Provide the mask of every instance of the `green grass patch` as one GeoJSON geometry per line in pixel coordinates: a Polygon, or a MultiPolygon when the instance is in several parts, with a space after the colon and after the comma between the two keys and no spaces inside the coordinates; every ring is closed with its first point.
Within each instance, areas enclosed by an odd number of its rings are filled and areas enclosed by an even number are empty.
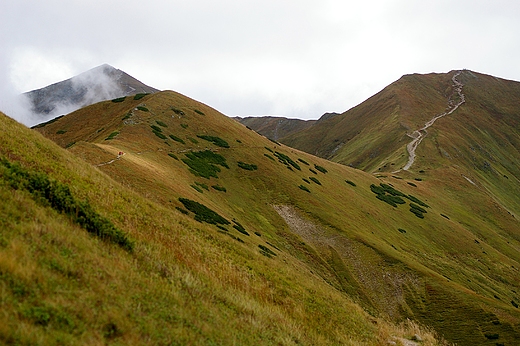
{"type": "Polygon", "coordinates": [[[0,163],[2,168],[1,176],[12,188],[29,192],[33,199],[41,205],[50,207],[59,212],[68,215],[72,221],[78,224],[88,232],[104,240],[118,245],[128,251],[132,251],[134,247],[134,243],[126,236],[126,234],[114,226],[111,221],[97,213],[89,203],[88,201],[77,201],[73,196],[68,185],[49,179],[46,174],[32,171],[26,169],[17,164],[12,164],[8,160],[1,158],[0,163]]]}
{"type": "Polygon", "coordinates": [[[316,170],[317,170],[323,173],[327,173],[328,171],[323,167],[319,165],[315,164],[314,166],[316,170]]]}
{"type": "Polygon", "coordinates": [[[159,120],[156,120],[156,122],[159,126],[163,127],[167,127],[169,126],[165,123],[159,120]]]}
{"type": "Polygon", "coordinates": [[[107,140],[111,140],[115,138],[119,133],[118,131],[116,131],[112,132],[107,138],[104,139],[107,140]]]}
{"type": "Polygon", "coordinates": [[[185,154],[187,157],[181,160],[190,168],[190,172],[197,176],[203,177],[208,179],[212,177],[218,178],[217,174],[221,171],[217,165],[227,168],[229,168],[224,157],[209,150],[204,151],[194,152],[185,154]]]}
{"type": "Polygon", "coordinates": [[[169,137],[173,140],[182,144],[185,144],[185,141],[182,139],[174,135],[170,134],[169,137]]]}
{"type": "Polygon", "coordinates": [[[322,185],[320,181],[316,178],[314,177],[309,177],[310,180],[319,185],[322,185]]]}
{"type": "Polygon", "coordinates": [[[253,171],[258,169],[258,166],[254,164],[250,164],[239,161],[237,166],[245,170],[253,171]]]}
{"type": "Polygon", "coordinates": [[[127,96],[123,96],[123,97],[116,98],[111,100],[111,102],[116,103],[120,103],[124,101],[125,101],[126,97],[127,96]]]}
{"type": "Polygon", "coordinates": [[[197,137],[207,141],[211,142],[219,147],[228,148],[230,147],[228,143],[224,140],[216,136],[202,135],[197,135],[197,137]]]}
{"type": "Polygon", "coordinates": [[[184,206],[188,210],[195,214],[194,219],[200,222],[205,222],[210,224],[221,225],[227,225],[231,223],[226,219],[214,211],[200,203],[189,199],[180,197],[179,200],[184,206]]]}

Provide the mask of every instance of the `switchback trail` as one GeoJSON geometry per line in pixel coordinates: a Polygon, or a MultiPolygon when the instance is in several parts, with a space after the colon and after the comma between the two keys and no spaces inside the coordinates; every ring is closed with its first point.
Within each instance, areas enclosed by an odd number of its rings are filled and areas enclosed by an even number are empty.
{"type": "MultiPolygon", "coordinates": [[[[459,97],[459,101],[455,103],[456,102],[451,96],[448,102],[448,110],[441,114],[437,115],[430,120],[420,129],[415,131],[411,134],[407,135],[414,139],[407,145],[407,150],[409,154],[409,158],[407,163],[401,170],[407,170],[412,166],[415,160],[416,156],[416,150],[418,146],[423,140],[427,133],[427,129],[433,125],[435,121],[445,116],[453,113],[461,105],[465,102],[465,97],[462,91],[463,84],[456,79],[463,71],[458,71],[452,78],[454,88],[459,97]]],[[[392,173],[400,172],[399,170],[392,173]]]]}

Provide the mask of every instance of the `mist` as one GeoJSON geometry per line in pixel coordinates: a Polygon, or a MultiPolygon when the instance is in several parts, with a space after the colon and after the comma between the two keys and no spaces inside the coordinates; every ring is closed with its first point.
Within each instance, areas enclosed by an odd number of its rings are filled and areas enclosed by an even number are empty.
{"type": "Polygon", "coordinates": [[[122,72],[106,64],[97,67],[64,81],[56,83],[40,89],[16,95],[14,88],[4,87],[0,101],[0,111],[19,122],[29,127],[48,121],[62,115],[68,114],[76,110],[91,104],[127,95],[120,82],[122,72]]]}

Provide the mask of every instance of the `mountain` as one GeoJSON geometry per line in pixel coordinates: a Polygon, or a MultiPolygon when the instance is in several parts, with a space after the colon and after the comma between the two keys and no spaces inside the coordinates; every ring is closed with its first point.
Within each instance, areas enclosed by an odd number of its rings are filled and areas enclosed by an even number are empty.
{"type": "MultiPolygon", "coordinates": [[[[506,166],[502,159],[514,154],[514,131],[504,125],[501,146],[487,143],[496,133],[477,133],[473,126],[450,128],[452,132],[434,134],[437,125],[455,116],[471,105],[479,87],[468,80],[477,77],[493,83],[486,77],[465,71],[441,75],[407,76],[352,112],[369,127],[351,123],[367,134],[366,145],[381,145],[380,153],[386,153],[386,146],[395,145],[395,153],[375,158],[396,157],[390,173],[382,169],[375,174],[335,163],[269,140],[206,105],[171,91],[132,96],[97,103],[35,128],[64,149],[39,154],[41,144],[26,149],[22,144],[2,143],[2,155],[23,162],[23,166],[54,175],[80,196],[86,196],[108,218],[135,240],[135,255],[124,256],[107,246],[107,262],[101,268],[100,278],[118,278],[107,303],[112,309],[93,310],[111,324],[90,324],[85,312],[69,302],[75,323],[89,326],[85,335],[101,335],[106,327],[125,340],[151,340],[160,343],[175,335],[205,343],[232,343],[387,344],[390,338],[411,338],[416,332],[424,339],[437,335],[459,345],[514,344],[520,337],[519,285],[520,251],[518,180],[513,163],[506,166]],[[436,121],[420,144],[416,162],[407,170],[398,170],[407,163],[406,146],[411,140],[405,133],[395,138],[401,125],[419,129],[432,118],[427,112],[445,112],[451,94],[453,113],[436,121]],[[422,156],[423,147],[430,150],[432,138],[446,145],[449,133],[466,138],[466,129],[474,138],[473,149],[460,147],[460,156],[422,156]],[[109,268],[108,262],[133,274],[127,277],[109,268]],[[411,319],[400,333],[397,323],[411,319]],[[464,84],[461,95],[454,80],[464,84]],[[116,313],[115,301],[125,312],[116,313]],[[364,118],[362,110],[373,112],[364,118]],[[479,161],[488,154],[487,164],[479,161]]],[[[512,103],[495,103],[498,93],[490,95],[485,109],[494,109],[506,125],[515,118],[512,103]]],[[[65,277],[53,286],[42,278],[42,285],[49,287],[49,305],[67,285],[78,291],[71,278],[65,277]]],[[[12,130],[4,141],[34,142],[35,134],[16,135],[12,130]]],[[[325,123],[345,121],[344,114],[323,118],[306,131],[325,123]]],[[[30,324],[19,303],[12,303],[11,314],[30,324]]],[[[108,285],[96,280],[96,270],[86,266],[90,285],[108,285]]],[[[39,249],[29,240],[19,239],[20,247],[39,249]]],[[[59,242],[49,242],[49,248],[59,254],[59,242]]],[[[22,216],[9,216],[13,225],[22,216]]],[[[474,122],[482,116],[475,107],[474,122]]],[[[88,242],[89,249],[101,246],[88,242]]],[[[14,248],[7,258],[17,256],[14,248]]]]}
{"type": "Polygon", "coordinates": [[[267,137],[275,141],[291,134],[299,132],[313,125],[315,121],[311,120],[289,119],[290,118],[267,116],[262,116],[258,117],[235,117],[234,119],[246,126],[267,137]]]}
{"type": "Polygon", "coordinates": [[[97,102],[138,93],[156,93],[158,90],[144,84],[126,73],[107,64],[104,64],[71,78],[48,86],[43,88],[24,93],[29,99],[32,106],[32,111],[38,115],[42,115],[42,121],[46,119],[50,115],[58,116],[80,108],[97,102]]]}

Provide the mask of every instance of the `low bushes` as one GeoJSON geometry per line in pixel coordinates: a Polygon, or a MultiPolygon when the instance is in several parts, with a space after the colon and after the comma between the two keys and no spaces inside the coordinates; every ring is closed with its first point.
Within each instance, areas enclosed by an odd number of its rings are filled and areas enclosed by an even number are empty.
{"type": "Polygon", "coordinates": [[[204,115],[203,116],[206,114],[201,111],[197,109],[194,109],[194,112],[200,115],[204,115]]]}
{"type": "Polygon", "coordinates": [[[211,142],[219,147],[228,148],[230,147],[228,143],[224,140],[216,136],[202,135],[197,135],[197,137],[207,141],[211,142]]]}
{"type": "Polygon", "coordinates": [[[275,252],[268,248],[268,247],[261,244],[258,245],[260,253],[265,256],[271,258],[275,256],[277,256],[275,252]]]}
{"type": "Polygon", "coordinates": [[[107,140],[111,140],[116,137],[119,133],[118,131],[116,131],[112,132],[107,138],[104,139],[107,140]]]}
{"type": "Polygon", "coordinates": [[[275,151],[274,154],[278,159],[279,161],[280,162],[284,164],[290,168],[290,166],[291,166],[298,170],[301,170],[300,166],[288,156],[284,154],[277,151],[275,151]]]}
{"type": "Polygon", "coordinates": [[[141,111],[148,112],[149,112],[149,109],[147,107],[143,106],[137,106],[136,108],[141,111]]]}
{"type": "Polygon", "coordinates": [[[187,157],[181,160],[190,168],[190,172],[197,176],[203,177],[208,179],[212,177],[218,178],[217,173],[219,173],[220,169],[217,165],[227,168],[229,168],[224,157],[209,150],[204,151],[194,152],[185,154],[187,157]]]}
{"type": "Polygon", "coordinates": [[[173,140],[182,144],[185,144],[185,141],[182,139],[174,135],[170,134],[169,137],[173,140]]]}
{"type": "Polygon", "coordinates": [[[148,95],[150,94],[148,93],[137,93],[139,94],[135,94],[133,98],[135,100],[139,100],[148,95]]]}
{"type": "Polygon", "coordinates": [[[353,182],[349,180],[345,180],[346,183],[354,187],[358,186],[353,182]]]}
{"type": "Polygon", "coordinates": [[[307,187],[303,185],[299,185],[298,187],[302,190],[307,192],[310,193],[310,191],[307,187]]]}
{"type": "Polygon", "coordinates": [[[219,191],[223,192],[227,192],[227,189],[225,187],[218,185],[212,185],[211,187],[216,190],[219,191]]]}
{"type": "Polygon", "coordinates": [[[323,167],[316,164],[314,166],[316,170],[317,170],[323,173],[327,173],[328,171],[323,167]]]}
{"type": "Polygon", "coordinates": [[[164,127],[168,127],[166,126],[168,125],[163,122],[159,120],[156,120],[156,123],[161,126],[164,127]]]}
{"type": "Polygon", "coordinates": [[[237,166],[245,170],[253,171],[258,169],[258,166],[254,164],[249,164],[239,161],[237,166]]]}
{"type": "Polygon", "coordinates": [[[186,198],[179,198],[179,200],[184,206],[188,210],[195,214],[194,219],[200,222],[205,222],[210,224],[221,225],[227,225],[231,223],[228,220],[221,216],[219,214],[200,203],[186,198]]]}
{"type": "Polygon", "coordinates": [[[111,102],[116,103],[120,103],[124,101],[125,101],[126,97],[127,96],[123,96],[123,97],[116,98],[111,100],[111,102]]]}
{"type": "Polygon", "coordinates": [[[243,234],[248,236],[250,235],[240,223],[235,220],[232,220],[234,224],[233,227],[235,229],[239,232],[243,234]]]}
{"type": "Polygon", "coordinates": [[[120,246],[127,251],[132,251],[134,247],[134,243],[126,235],[126,234],[114,226],[110,220],[97,213],[88,201],[77,201],[73,196],[68,186],[59,182],[49,179],[47,175],[43,173],[29,171],[16,164],[11,164],[7,159],[0,159],[0,166],[4,169],[0,170],[0,175],[15,189],[28,191],[35,201],[45,206],[48,206],[61,213],[68,215],[72,220],[90,233],[104,240],[120,246]]]}
{"type": "Polygon", "coordinates": [[[309,177],[310,180],[319,185],[322,185],[320,181],[316,178],[314,177],[309,177]]]}

